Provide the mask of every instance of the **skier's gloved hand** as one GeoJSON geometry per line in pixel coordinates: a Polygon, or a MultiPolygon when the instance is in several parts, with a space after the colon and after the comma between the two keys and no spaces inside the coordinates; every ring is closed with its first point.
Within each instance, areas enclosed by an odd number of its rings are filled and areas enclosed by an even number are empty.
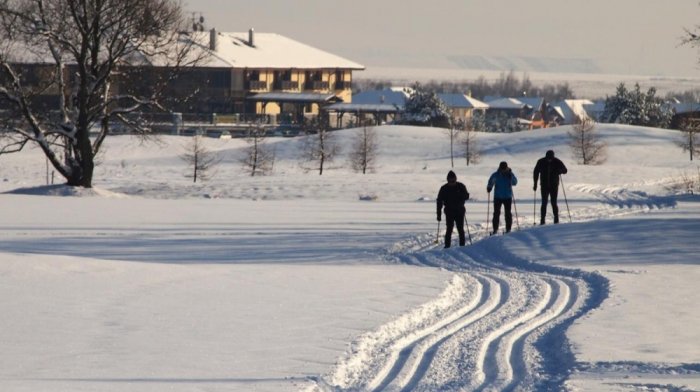
{"type": "Polygon", "coordinates": [[[466,200],[464,201],[469,200],[470,196],[470,195],[467,191],[466,196],[466,200]]]}
{"type": "Polygon", "coordinates": [[[439,212],[437,215],[437,221],[440,222],[441,220],[441,215],[439,212]]]}
{"type": "Polygon", "coordinates": [[[487,187],[487,193],[490,193],[491,192],[491,188],[489,187],[487,187]]]}
{"type": "Polygon", "coordinates": [[[537,186],[536,183],[533,187],[533,191],[536,191],[537,190],[537,186]]]}

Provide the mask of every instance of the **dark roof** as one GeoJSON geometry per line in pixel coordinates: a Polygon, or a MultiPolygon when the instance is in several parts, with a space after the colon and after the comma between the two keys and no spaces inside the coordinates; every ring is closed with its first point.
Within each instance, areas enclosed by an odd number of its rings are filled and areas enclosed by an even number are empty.
{"type": "Polygon", "coordinates": [[[521,102],[522,102],[533,108],[535,110],[540,110],[542,107],[544,103],[544,98],[538,97],[518,97],[517,99],[521,102]]]}
{"type": "Polygon", "coordinates": [[[276,92],[266,92],[264,93],[259,93],[251,95],[246,99],[261,102],[288,102],[311,103],[334,102],[341,100],[333,94],[311,93],[298,93],[276,92]]]}
{"type": "Polygon", "coordinates": [[[405,92],[388,89],[383,90],[368,90],[353,95],[352,99],[352,103],[363,104],[386,104],[395,105],[403,107],[409,95],[405,92]]]}
{"type": "Polygon", "coordinates": [[[362,104],[352,102],[354,103],[338,103],[330,105],[325,108],[328,110],[333,110],[341,112],[358,112],[369,113],[367,112],[376,113],[396,113],[401,111],[403,108],[396,105],[386,104],[362,104]]]}

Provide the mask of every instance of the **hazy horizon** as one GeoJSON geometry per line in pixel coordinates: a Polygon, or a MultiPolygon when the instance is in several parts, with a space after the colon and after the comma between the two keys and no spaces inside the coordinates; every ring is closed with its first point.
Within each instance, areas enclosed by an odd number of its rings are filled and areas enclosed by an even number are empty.
{"type": "Polygon", "coordinates": [[[428,4],[414,0],[355,0],[348,4],[317,0],[258,0],[254,2],[223,2],[211,0],[189,1],[184,3],[185,11],[205,17],[205,27],[226,31],[247,31],[250,27],[259,32],[274,32],[361,63],[368,68],[377,67],[504,70],[531,72],[567,72],[700,77],[699,53],[696,48],[680,44],[685,28],[693,30],[699,22],[700,6],[697,0],[675,0],[672,5],[650,0],[590,0],[584,3],[575,3],[552,0],[533,0],[517,3],[482,0],[446,0],[428,4]]]}

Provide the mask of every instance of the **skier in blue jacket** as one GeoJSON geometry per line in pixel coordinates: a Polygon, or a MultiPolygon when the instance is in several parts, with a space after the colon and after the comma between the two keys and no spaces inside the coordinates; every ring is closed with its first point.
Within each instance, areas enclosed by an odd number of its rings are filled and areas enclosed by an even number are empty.
{"type": "Polygon", "coordinates": [[[513,195],[512,187],[517,185],[517,179],[505,161],[500,163],[497,171],[490,176],[487,187],[487,192],[490,193],[495,187],[494,198],[493,229],[493,234],[496,234],[499,226],[501,205],[505,207],[505,221],[507,233],[511,231],[512,221],[512,215],[511,210],[513,195]]]}

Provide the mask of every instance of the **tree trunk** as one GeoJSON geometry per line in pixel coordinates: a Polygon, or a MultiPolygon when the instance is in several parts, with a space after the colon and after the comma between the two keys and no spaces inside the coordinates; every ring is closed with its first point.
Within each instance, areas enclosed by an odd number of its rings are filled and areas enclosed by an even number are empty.
{"type": "Polygon", "coordinates": [[[71,159],[70,164],[71,169],[67,177],[67,185],[74,186],[78,186],[86,188],[92,188],[92,183],[94,168],[94,156],[87,128],[83,131],[79,131],[77,135],[77,145],[73,146],[73,150],[70,159],[71,159]]]}

